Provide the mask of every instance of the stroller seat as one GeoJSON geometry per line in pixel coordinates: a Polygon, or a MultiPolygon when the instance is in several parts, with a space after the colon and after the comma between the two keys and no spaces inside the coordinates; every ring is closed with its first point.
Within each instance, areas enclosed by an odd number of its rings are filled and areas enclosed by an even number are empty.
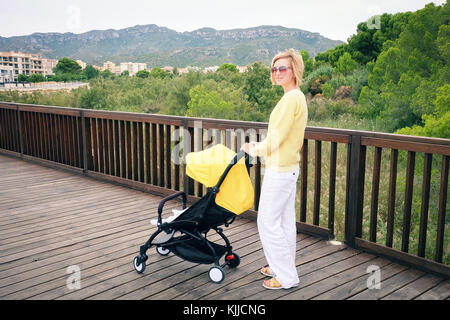
{"type": "MultiPolygon", "coordinates": [[[[206,195],[186,209],[187,197],[183,190],[161,200],[158,209],[158,219],[151,222],[158,227],[146,243],[140,247],[140,254],[134,258],[133,263],[136,272],[141,273],[145,271],[147,258],[146,251],[155,244],[157,253],[164,256],[172,253],[184,260],[195,263],[208,264],[214,263],[208,273],[210,280],[216,283],[221,283],[225,277],[224,266],[235,268],[240,264],[240,256],[233,251],[231,245],[220,226],[229,226],[240,212],[233,212],[217,203],[217,196],[224,181],[231,169],[238,163],[241,158],[246,157],[246,161],[241,163],[245,165],[246,169],[238,171],[248,177],[249,157],[243,152],[235,154],[213,187],[208,186],[206,195]],[[162,219],[162,213],[165,202],[181,196],[183,201],[183,211],[174,211],[174,216],[169,219],[162,219]],[[210,230],[214,230],[224,240],[225,246],[215,243],[207,239],[207,235],[210,230]],[[220,265],[219,260],[225,255],[225,263],[220,265]]],[[[253,189],[251,189],[251,201],[245,200],[244,212],[250,204],[253,205],[253,189]]],[[[227,198],[224,194],[221,198],[226,200],[222,203],[227,204],[227,198]]],[[[228,179],[228,190],[232,181],[228,179]]],[[[235,208],[240,206],[232,205],[228,208],[235,208]]],[[[224,149],[224,146],[218,145],[216,147],[224,149]]]]}

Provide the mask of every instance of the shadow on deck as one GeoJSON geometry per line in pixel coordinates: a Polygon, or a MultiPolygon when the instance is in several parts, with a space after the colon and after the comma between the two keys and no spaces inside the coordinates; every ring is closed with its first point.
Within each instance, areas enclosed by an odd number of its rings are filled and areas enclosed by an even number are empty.
{"type": "MultiPolygon", "coordinates": [[[[141,276],[134,271],[132,261],[139,249],[153,231],[150,219],[155,218],[160,197],[142,192],[0,155],[0,300],[35,299],[237,299],[299,299],[449,299],[450,283],[448,279],[392,262],[385,258],[355,250],[345,245],[333,245],[322,239],[302,234],[297,235],[297,267],[301,283],[296,289],[272,291],[262,288],[263,277],[258,269],[266,264],[255,222],[240,217],[224,231],[242,260],[238,269],[225,269],[226,277],[222,284],[211,283],[206,275],[210,266],[186,262],[173,255],[162,257],[151,247],[146,270],[141,276]],[[381,278],[380,289],[368,289],[369,266],[379,266],[381,278]],[[74,270],[80,270],[80,288],[69,289],[74,270]]],[[[169,203],[165,209],[167,215],[172,209],[180,207],[179,203],[169,203]]],[[[210,240],[218,239],[217,235],[210,235],[210,240]]]]}

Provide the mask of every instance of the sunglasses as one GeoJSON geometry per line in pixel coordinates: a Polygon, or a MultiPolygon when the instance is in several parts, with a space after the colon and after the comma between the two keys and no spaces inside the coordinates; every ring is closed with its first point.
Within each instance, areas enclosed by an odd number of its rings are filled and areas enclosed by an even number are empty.
{"type": "Polygon", "coordinates": [[[279,66],[281,67],[276,68],[278,67],[272,67],[271,71],[272,73],[276,73],[278,70],[280,73],[284,73],[288,70],[286,69],[291,69],[291,67],[283,66],[279,66]]]}

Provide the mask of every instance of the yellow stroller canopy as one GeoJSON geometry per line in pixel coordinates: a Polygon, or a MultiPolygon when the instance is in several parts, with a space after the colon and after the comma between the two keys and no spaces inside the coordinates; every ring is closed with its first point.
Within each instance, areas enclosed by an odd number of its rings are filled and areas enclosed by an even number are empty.
{"type": "MultiPolygon", "coordinates": [[[[236,153],[221,144],[219,144],[202,151],[189,153],[186,157],[186,174],[190,177],[208,187],[214,187],[217,183],[236,153]]],[[[245,165],[245,159],[244,157],[233,166],[225,178],[216,197],[216,204],[238,215],[252,207],[254,200],[254,192],[252,184],[245,165]]]]}

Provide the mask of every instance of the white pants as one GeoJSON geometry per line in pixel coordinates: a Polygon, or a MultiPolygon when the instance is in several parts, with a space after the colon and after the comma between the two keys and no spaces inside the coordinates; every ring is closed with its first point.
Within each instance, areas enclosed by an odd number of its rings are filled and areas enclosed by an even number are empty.
{"type": "Polygon", "coordinates": [[[258,229],[267,262],[271,271],[284,288],[288,288],[297,285],[299,281],[295,263],[296,245],[296,219],[295,206],[296,184],[299,172],[298,171],[282,172],[273,171],[266,169],[261,190],[257,221],[258,229]]]}

